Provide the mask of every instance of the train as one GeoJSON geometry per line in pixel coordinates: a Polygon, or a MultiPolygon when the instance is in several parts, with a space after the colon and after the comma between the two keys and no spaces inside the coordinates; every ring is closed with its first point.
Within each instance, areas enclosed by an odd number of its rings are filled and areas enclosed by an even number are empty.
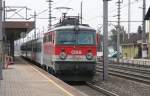
{"type": "Polygon", "coordinates": [[[45,33],[43,37],[25,42],[21,45],[21,55],[26,58],[37,63],[45,70],[61,79],[65,81],[88,81],[92,80],[96,72],[97,56],[97,44],[98,42],[97,37],[96,30],[90,27],[89,25],[85,24],[80,24],[79,17],[77,16],[66,16],[60,20],[58,24],[56,24],[54,28],[53,28],[49,31],[45,33]]]}

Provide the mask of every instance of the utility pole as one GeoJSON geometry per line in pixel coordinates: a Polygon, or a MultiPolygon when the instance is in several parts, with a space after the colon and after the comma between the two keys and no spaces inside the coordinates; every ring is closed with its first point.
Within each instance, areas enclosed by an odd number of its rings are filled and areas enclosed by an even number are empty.
{"type": "Polygon", "coordinates": [[[117,34],[117,61],[119,64],[120,56],[120,12],[121,6],[121,2],[122,1],[118,0],[117,4],[118,2],[118,21],[117,34]]]}
{"type": "Polygon", "coordinates": [[[52,10],[51,12],[52,6],[52,2],[54,1],[51,0],[46,1],[49,2],[49,21],[48,30],[50,30],[52,26],[52,20],[51,22],[52,16],[52,10]]]}
{"type": "Polygon", "coordinates": [[[131,26],[131,21],[130,23],[131,19],[131,0],[128,0],[128,22],[129,20],[128,25],[128,38],[129,40],[131,26]]]}
{"type": "Polygon", "coordinates": [[[34,29],[35,27],[34,32],[34,37],[36,40],[36,19],[37,15],[35,10],[34,13],[34,29]]]}
{"type": "Polygon", "coordinates": [[[80,20],[81,18],[81,25],[82,23],[82,14],[83,6],[83,2],[81,0],[81,15],[80,20]]]}
{"type": "Polygon", "coordinates": [[[146,33],[145,30],[145,24],[146,26],[145,22],[144,17],[145,19],[146,7],[146,0],[143,0],[143,36],[142,34],[143,43],[147,42],[146,41],[145,34],[146,33]]]}
{"type": "Polygon", "coordinates": [[[147,56],[147,52],[146,47],[148,46],[145,45],[146,41],[146,25],[145,27],[146,23],[145,21],[144,17],[145,19],[146,7],[146,0],[143,0],[143,26],[142,39],[142,58],[146,58],[147,56]]]}
{"type": "Polygon", "coordinates": [[[2,25],[2,15],[3,9],[2,4],[2,0],[0,0],[0,80],[4,79],[3,78],[2,74],[3,60],[3,38],[2,25]]]}
{"type": "Polygon", "coordinates": [[[103,0],[103,35],[104,33],[103,44],[104,45],[103,52],[104,59],[103,64],[103,80],[107,80],[108,78],[108,62],[109,64],[108,59],[108,1],[110,0],[103,0]]]}

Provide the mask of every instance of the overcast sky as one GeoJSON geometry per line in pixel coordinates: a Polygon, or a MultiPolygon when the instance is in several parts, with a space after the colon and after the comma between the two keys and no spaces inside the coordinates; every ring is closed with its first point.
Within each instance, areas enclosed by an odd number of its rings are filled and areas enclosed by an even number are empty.
{"type": "MultiPolygon", "coordinates": [[[[61,16],[61,12],[57,10],[56,10],[53,8],[60,7],[64,6],[73,8],[73,10],[70,10],[68,13],[68,15],[78,15],[79,12],[80,14],[80,2],[83,1],[83,22],[89,24],[96,29],[97,29],[97,27],[102,25],[103,24],[102,20],[103,22],[103,0],[52,0],[54,1],[52,6],[53,10],[52,15],[58,18],[61,16]]],[[[45,1],[47,0],[6,0],[6,6],[26,6],[32,9],[32,10],[36,10],[37,13],[39,13],[46,9],[48,9],[48,2],[45,1]]],[[[131,5],[131,20],[138,21],[142,21],[142,9],[138,7],[142,7],[142,4],[143,0],[131,0],[132,4],[131,5]]],[[[111,0],[113,1],[109,1],[109,20],[117,20],[117,17],[114,16],[117,15],[117,6],[116,2],[119,0],[111,0]]],[[[123,2],[121,5],[121,20],[128,20],[128,0],[123,0],[123,2]]],[[[37,22],[37,26],[39,30],[42,30],[43,27],[47,28],[48,22],[48,20],[39,20],[38,18],[37,22]]],[[[131,30],[132,32],[136,32],[137,30],[137,26],[143,24],[140,22],[138,23],[132,23],[131,26],[131,30]]],[[[39,15],[38,17],[47,18],[48,18],[48,11],[43,12],[45,13],[39,15]]],[[[146,0],[147,3],[146,4],[147,9],[149,8],[150,4],[150,0],[146,0]]],[[[125,26],[126,32],[127,30],[127,23],[121,23],[121,25],[125,26]]],[[[117,24],[115,22],[111,24],[117,24]]],[[[112,28],[112,26],[109,27],[112,28]]],[[[54,21],[53,22],[54,24],[54,21]]]]}

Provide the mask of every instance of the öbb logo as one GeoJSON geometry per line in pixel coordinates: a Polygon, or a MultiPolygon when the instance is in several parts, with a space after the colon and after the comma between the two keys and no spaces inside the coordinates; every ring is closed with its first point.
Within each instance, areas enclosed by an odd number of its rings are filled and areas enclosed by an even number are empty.
{"type": "Polygon", "coordinates": [[[72,49],[71,54],[82,54],[82,51],[80,50],[73,50],[72,49]]]}

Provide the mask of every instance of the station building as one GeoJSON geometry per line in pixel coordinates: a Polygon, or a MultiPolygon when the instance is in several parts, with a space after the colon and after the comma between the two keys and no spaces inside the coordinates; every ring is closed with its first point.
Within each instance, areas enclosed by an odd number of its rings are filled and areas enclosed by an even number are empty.
{"type": "MultiPolygon", "coordinates": [[[[130,33],[129,35],[129,39],[127,35],[124,36],[125,40],[121,42],[122,52],[122,57],[124,58],[133,59],[137,58],[135,59],[142,58],[142,43],[143,45],[142,40],[142,33],[138,33],[140,32],[136,33],[130,33]]],[[[148,42],[149,35],[148,37],[148,35],[150,34],[146,33],[146,42],[148,42]]],[[[145,46],[147,46],[147,43],[145,43],[145,46]]]]}
{"type": "Polygon", "coordinates": [[[149,35],[148,42],[148,58],[150,58],[150,6],[146,14],[145,19],[146,20],[147,20],[149,24],[148,23],[149,27],[147,28],[148,30],[149,35]]]}
{"type": "MultiPolygon", "coordinates": [[[[126,34],[125,36],[125,39],[122,43],[121,41],[122,53],[122,57],[124,58],[135,59],[142,58],[142,44],[143,46],[142,39],[142,33],[138,32],[139,33],[130,33],[129,36],[129,39],[126,34]]],[[[145,19],[146,20],[148,20],[149,26],[147,29],[148,29],[148,33],[146,33],[146,43],[144,45],[146,51],[147,49],[147,53],[144,54],[146,54],[146,58],[150,58],[150,8],[149,8],[146,14],[145,19]]]]}

